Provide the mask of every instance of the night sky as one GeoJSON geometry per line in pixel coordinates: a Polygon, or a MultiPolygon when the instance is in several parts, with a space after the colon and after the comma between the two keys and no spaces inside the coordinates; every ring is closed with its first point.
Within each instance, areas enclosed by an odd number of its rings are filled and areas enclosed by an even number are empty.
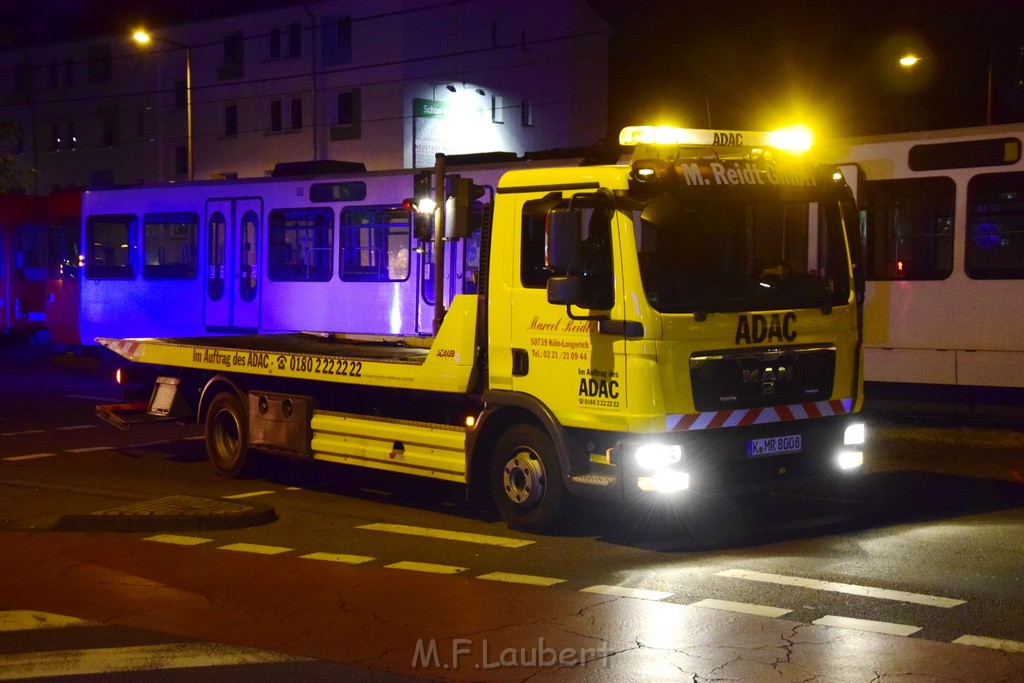
{"type": "MultiPolygon", "coordinates": [[[[699,0],[589,0],[612,27],[610,42],[609,131],[631,123],[672,123],[685,126],[752,129],[771,128],[798,120],[810,121],[821,135],[867,134],[985,124],[990,54],[993,79],[993,122],[1024,121],[1024,55],[1024,0],[699,0]],[[925,58],[910,72],[898,66],[896,59],[911,48],[925,58]]],[[[154,26],[259,9],[301,3],[294,0],[207,0],[44,0],[40,3],[0,0],[0,46],[124,31],[142,23],[154,26]]]]}

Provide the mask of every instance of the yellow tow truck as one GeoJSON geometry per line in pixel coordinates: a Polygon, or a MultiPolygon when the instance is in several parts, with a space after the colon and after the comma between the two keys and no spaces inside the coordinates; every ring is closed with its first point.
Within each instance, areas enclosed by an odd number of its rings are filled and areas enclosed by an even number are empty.
{"type": "MultiPolygon", "coordinates": [[[[571,496],[617,501],[645,495],[686,496],[689,490],[761,482],[784,476],[856,471],[863,462],[862,388],[857,220],[850,190],[836,167],[811,163],[784,149],[798,136],[791,130],[774,133],[633,127],[623,130],[620,142],[635,148],[629,164],[517,169],[502,174],[480,227],[478,290],[440,301],[434,336],[308,333],[161,339],[97,339],[106,348],[152,371],[155,381],[147,413],[204,421],[207,453],[217,473],[231,477],[241,472],[252,449],[308,459],[324,460],[453,481],[490,495],[511,527],[540,533],[558,522],[571,496]]],[[[443,250],[445,217],[435,208],[431,240],[443,250]]],[[[337,303],[357,310],[361,302],[354,297],[337,303]]]]}

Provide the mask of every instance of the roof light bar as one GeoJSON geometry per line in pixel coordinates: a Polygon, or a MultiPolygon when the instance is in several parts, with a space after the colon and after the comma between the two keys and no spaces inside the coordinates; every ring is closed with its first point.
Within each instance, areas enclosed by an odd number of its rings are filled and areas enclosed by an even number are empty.
{"type": "Polygon", "coordinates": [[[764,148],[769,147],[797,154],[803,153],[810,149],[813,139],[810,129],[802,125],[794,125],[771,132],[751,131],[731,131],[692,129],[667,126],[629,126],[622,129],[619,138],[619,144],[627,146],[653,145],[682,146],[686,145],[714,147],[719,146],[764,148]]]}

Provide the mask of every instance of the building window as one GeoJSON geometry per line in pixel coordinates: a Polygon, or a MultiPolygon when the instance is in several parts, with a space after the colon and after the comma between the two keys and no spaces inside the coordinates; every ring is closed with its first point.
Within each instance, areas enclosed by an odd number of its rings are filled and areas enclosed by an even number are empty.
{"type": "Polygon", "coordinates": [[[533,112],[531,103],[527,100],[523,99],[521,105],[521,122],[523,127],[533,127],[533,112]]]}
{"type": "Polygon", "coordinates": [[[77,147],[77,138],[74,125],[74,122],[68,122],[67,127],[67,135],[65,141],[65,148],[68,150],[75,150],[77,147]]]}
{"type": "Polygon", "coordinates": [[[143,246],[144,254],[143,275],[144,279],[195,279],[197,272],[198,216],[193,213],[159,213],[145,215],[143,223],[143,246]]]}
{"type": "Polygon", "coordinates": [[[268,34],[268,59],[273,60],[281,59],[281,30],[278,28],[271,28],[268,34]]]}
{"type": "Polygon", "coordinates": [[[237,31],[225,36],[223,42],[223,64],[217,69],[217,76],[218,80],[238,79],[244,77],[244,41],[242,31],[237,31]]]}
{"type": "Polygon", "coordinates": [[[288,34],[288,58],[296,58],[301,56],[301,27],[299,23],[293,23],[289,25],[288,34]]]}
{"type": "Polygon", "coordinates": [[[57,123],[51,123],[50,150],[55,152],[61,148],[61,142],[60,125],[57,123]]]}
{"type": "Polygon", "coordinates": [[[332,65],[347,64],[352,61],[352,22],[351,17],[336,17],[334,18],[324,18],[322,26],[322,53],[321,58],[324,65],[332,65]]]}
{"type": "Polygon", "coordinates": [[[270,132],[280,132],[282,129],[282,104],[281,100],[273,100],[270,104],[270,132]]]}
{"type": "Polygon", "coordinates": [[[237,105],[226,105],[224,111],[224,135],[230,137],[237,136],[238,132],[238,114],[237,105]]]}
{"type": "Polygon", "coordinates": [[[100,133],[100,147],[110,148],[116,146],[117,142],[116,128],[117,116],[116,112],[110,111],[102,111],[98,114],[100,133]]]}
{"type": "Polygon", "coordinates": [[[293,98],[291,101],[291,117],[290,126],[292,130],[298,130],[302,128],[302,98],[293,98]]]}
{"type": "Polygon", "coordinates": [[[50,87],[56,87],[59,85],[60,69],[58,62],[54,60],[50,62],[49,69],[49,83],[50,87]]]}
{"type": "Polygon", "coordinates": [[[331,127],[330,137],[331,141],[354,139],[359,139],[361,135],[361,91],[357,89],[337,93],[335,124],[331,127]]]}
{"type": "Polygon", "coordinates": [[[107,44],[97,44],[88,47],[88,82],[91,84],[106,83],[111,81],[112,77],[112,63],[110,46],[107,44]]]}
{"type": "Polygon", "coordinates": [[[491,107],[492,121],[493,123],[502,124],[504,123],[504,109],[503,98],[500,96],[492,95],[491,100],[491,107]]]}
{"type": "Polygon", "coordinates": [[[178,175],[187,175],[188,171],[188,151],[187,146],[181,145],[176,147],[175,152],[175,173],[178,175]]]}
{"type": "Polygon", "coordinates": [[[64,85],[69,86],[74,85],[74,60],[69,56],[65,61],[64,66],[64,85]]]}

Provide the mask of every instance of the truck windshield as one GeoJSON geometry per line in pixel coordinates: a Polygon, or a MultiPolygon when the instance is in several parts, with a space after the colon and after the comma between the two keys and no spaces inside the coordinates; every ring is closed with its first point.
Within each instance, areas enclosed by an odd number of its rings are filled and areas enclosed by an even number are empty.
{"type": "Polygon", "coordinates": [[[728,196],[704,197],[694,200],[669,191],[646,202],[635,221],[640,271],[647,300],[661,313],[728,312],[809,308],[829,308],[847,303],[850,295],[850,273],[839,199],[825,199],[811,188],[798,192],[791,189],[784,193],[732,189],[728,196]]]}

